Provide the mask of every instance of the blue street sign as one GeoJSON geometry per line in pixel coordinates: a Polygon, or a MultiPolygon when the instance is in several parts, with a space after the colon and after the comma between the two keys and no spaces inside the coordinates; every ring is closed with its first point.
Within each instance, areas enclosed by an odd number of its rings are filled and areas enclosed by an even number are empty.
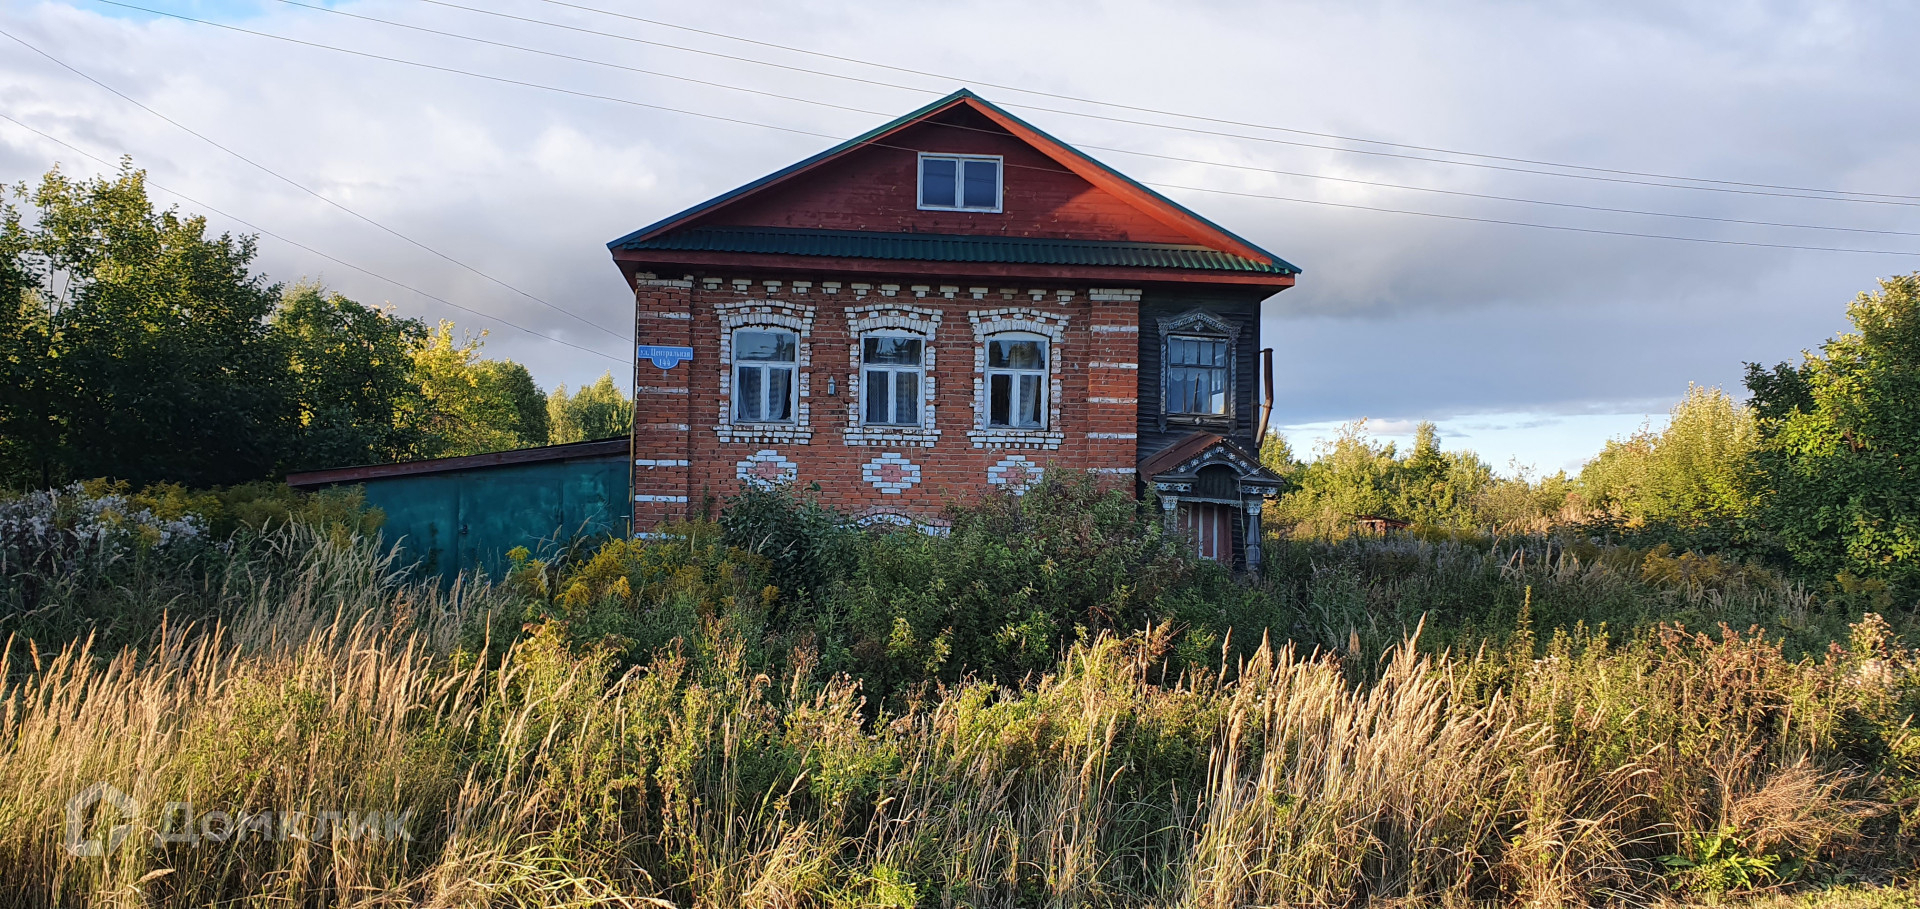
{"type": "Polygon", "coordinates": [[[683,361],[690,361],[693,357],[693,348],[688,346],[668,346],[638,345],[637,350],[637,360],[650,360],[654,366],[663,370],[670,370],[683,361]]]}

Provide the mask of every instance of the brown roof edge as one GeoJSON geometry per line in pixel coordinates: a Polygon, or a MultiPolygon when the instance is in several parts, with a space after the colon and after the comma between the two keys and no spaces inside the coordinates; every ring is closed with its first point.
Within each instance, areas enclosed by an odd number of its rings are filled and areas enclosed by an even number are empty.
{"type": "Polygon", "coordinates": [[[1242,477],[1264,475],[1272,481],[1281,480],[1263,466],[1256,455],[1229,438],[1213,433],[1202,431],[1191,433],[1139,462],[1136,475],[1149,483],[1154,477],[1171,472],[1188,459],[1200,454],[1217,445],[1225,447],[1240,456],[1253,466],[1253,472],[1242,477]]]}
{"type": "Polygon", "coordinates": [[[298,488],[311,488],[393,477],[431,474],[490,467],[619,455],[625,457],[630,451],[630,440],[624,437],[464,456],[293,473],[286,476],[288,485],[298,488]]]}
{"type": "Polygon", "coordinates": [[[1216,444],[1228,441],[1221,436],[1207,432],[1193,432],[1140,462],[1138,466],[1138,476],[1146,480],[1177,466],[1182,462],[1216,444]]]}

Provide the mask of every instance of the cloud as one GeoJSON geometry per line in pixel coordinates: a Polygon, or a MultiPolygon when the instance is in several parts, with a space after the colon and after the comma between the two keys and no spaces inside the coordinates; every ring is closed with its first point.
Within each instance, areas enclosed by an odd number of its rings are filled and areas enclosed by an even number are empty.
{"type": "MultiPolygon", "coordinates": [[[[1162,4],[1114,0],[1094,8],[967,0],[938,5],[599,2],[619,11],[924,70],[1232,120],[1614,168],[1920,196],[1919,64],[1903,45],[1920,27],[1920,9],[1882,4],[1781,5],[1347,2],[1162,4]]],[[[606,360],[491,324],[490,352],[526,361],[545,384],[578,384],[624,366],[631,301],[603,246],[611,238],[822,149],[830,140],[487,82],[296,46],[75,0],[10,4],[7,28],[207,135],[419,241],[609,329],[593,330],[249,167],[18,47],[0,57],[0,109],[110,159],[127,152],[159,182],[333,255],[607,355],[606,360]]],[[[1714,239],[1920,250],[1915,238],[1641,217],[1409,191],[1095,152],[1144,181],[1311,200],[1290,202],[1172,189],[1167,193],[1305,268],[1300,284],[1267,304],[1262,339],[1277,352],[1276,425],[1306,425],[1386,413],[1394,421],[1455,421],[1494,462],[1543,438],[1554,451],[1595,450],[1614,424],[1662,412],[1694,381],[1738,389],[1742,362],[1787,359],[1845,326],[1844,305],[1878,276],[1920,267],[1920,259],[1723,246],[1555,231],[1330,207],[1322,202],[1714,239]]],[[[316,42],[834,136],[852,135],[955,87],[954,81],[867,69],[518,0],[489,9],[916,87],[920,92],[835,80],[398,0],[343,1],[334,8],[873,111],[858,113],[536,57],[263,1],[209,0],[165,7],[316,42]]],[[[1281,141],[1254,142],[1015,108],[1066,141],[1384,183],[1711,216],[1920,232],[1920,208],[1661,189],[1304,148],[1323,139],[1216,123],[1209,128],[1281,141]]],[[[353,297],[479,328],[489,324],[267,238],[259,265],[280,280],[320,275],[353,297]]],[[[78,174],[97,166],[0,122],[0,178],[31,181],[56,159],[78,174]]],[[[1070,101],[1021,95],[973,82],[990,99],[1062,110],[1095,110],[1070,101]]]]}

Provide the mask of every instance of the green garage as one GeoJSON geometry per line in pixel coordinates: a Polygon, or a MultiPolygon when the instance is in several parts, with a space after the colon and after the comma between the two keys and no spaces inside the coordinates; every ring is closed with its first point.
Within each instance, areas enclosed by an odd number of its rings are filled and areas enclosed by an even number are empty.
{"type": "Polygon", "coordinates": [[[289,474],[287,482],[296,488],[311,490],[350,485],[363,486],[368,504],[385,511],[384,539],[401,546],[404,557],[450,581],[460,572],[480,570],[499,578],[511,549],[523,545],[537,554],[559,548],[577,538],[627,534],[631,513],[629,494],[629,439],[619,438],[459,457],[289,474]]]}

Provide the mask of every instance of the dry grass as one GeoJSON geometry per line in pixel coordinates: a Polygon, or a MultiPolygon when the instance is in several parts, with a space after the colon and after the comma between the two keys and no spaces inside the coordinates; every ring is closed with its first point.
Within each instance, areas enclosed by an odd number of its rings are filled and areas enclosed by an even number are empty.
{"type": "Polygon", "coordinates": [[[1838,862],[1896,854],[1870,820],[1895,808],[1887,786],[1835,755],[1833,737],[1867,707],[1897,711],[1912,663],[1877,641],[1872,673],[1846,653],[1820,664],[1787,661],[1766,641],[1673,635],[1630,651],[1563,639],[1538,661],[1510,654],[1426,657],[1403,645],[1363,684],[1336,658],[1265,645],[1241,664],[1171,680],[1158,677],[1164,634],[1076,646],[1053,674],[1009,691],[978,684],[937,691],[903,714],[872,717],[849,681],[757,676],[724,641],[707,641],[630,669],[538,629],[492,662],[460,651],[457,632],[503,601],[485,588],[445,596],[401,582],[360,549],[317,546],[293,576],[261,585],[261,603],[229,628],[175,628],[147,649],[103,656],[78,643],[52,655],[12,646],[0,713],[0,906],[438,906],[933,907],[1465,905],[1493,901],[1547,905],[1650,900],[1664,891],[1658,856],[1682,849],[1684,833],[1734,830],[1744,852],[1838,862]],[[158,805],[190,801],[198,811],[408,812],[410,840],[336,836],[154,846],[158,805]],[[66,798],[104,781],[146,805],[124,846],[103,858],[74,856],[61,845],[66,798]]]}

